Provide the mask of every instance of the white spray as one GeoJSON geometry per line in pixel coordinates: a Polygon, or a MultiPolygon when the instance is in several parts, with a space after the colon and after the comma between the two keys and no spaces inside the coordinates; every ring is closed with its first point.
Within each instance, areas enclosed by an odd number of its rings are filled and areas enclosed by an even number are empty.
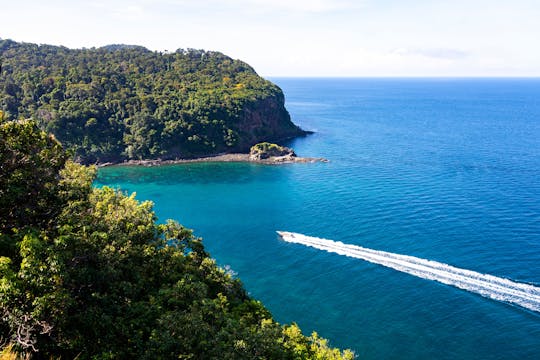
{"type": "Polygon", "coordinates": [[[540,313],[540,288],[529,284],[521,283],[498,277],[469,270],[454,267],[446,264],[424,259],[365,248],[340,242],[288,232],[277,231],[281,238],[287,242],[300,244],[350,257],[357,258],[387,267],[422,278],[436,281],[475,293],[496,300],[518,305],[525,308],[540,313]]]}

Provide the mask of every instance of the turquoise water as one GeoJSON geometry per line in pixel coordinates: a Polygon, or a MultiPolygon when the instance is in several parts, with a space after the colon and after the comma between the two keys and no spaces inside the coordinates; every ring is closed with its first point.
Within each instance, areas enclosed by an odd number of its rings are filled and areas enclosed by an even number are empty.
{"type": "Polygon", "coordinates": [[[360,260],[278,240],[276,229],[336,240],[365,247],[418,257],[540,286],[540,79],[271,79],[284,89],[291,117],[303,128],[316,131],[314,135],[288,142],[301,156],[328,157],[329,163],[270,166],[239,163],[188,164],[150,168],[137,167],[101,168],[96,185],[112,185],[137,194],[137,198],[153,200],[159,219],[173,218],[196,231],[220,265],[229,265],[243,281],[251,295],[263,301],[279,322],[296,322],[307,332],[315,330],[336,346],[353,348],[362,359],[396,358],[401,359],[540,359],[540,313],[486,298],[479,295],[360,260]]]}

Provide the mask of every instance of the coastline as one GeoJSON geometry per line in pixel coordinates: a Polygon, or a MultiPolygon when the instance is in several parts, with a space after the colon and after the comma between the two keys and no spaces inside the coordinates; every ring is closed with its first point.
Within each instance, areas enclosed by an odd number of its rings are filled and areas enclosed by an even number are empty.
{"type": "Polygon", "coordinates": [[[156,166],[188,163],[211,162],[245,162],[259,164],[274,165],[298,163],[305,163],[328,162],[330,160],[323,158],[300,157],[288,155],[271,157],[266,159],[251,159],[250,154],[240,153],[226,153],[209,156],[187,159],[172,159],[168,160],[156,159],[134,160],[130,160],[122,162],[109,162],[97,164],[97,167],[120,166],[156,166]]]}

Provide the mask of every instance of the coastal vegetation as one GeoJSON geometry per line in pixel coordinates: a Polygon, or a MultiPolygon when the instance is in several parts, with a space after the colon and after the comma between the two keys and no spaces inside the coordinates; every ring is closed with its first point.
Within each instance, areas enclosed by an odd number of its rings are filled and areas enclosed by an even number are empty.
{"type": "Polygon", "coordinates": [[[277,86],[262,78],[246,63],[232,59],[218,52],[189,49],[169,53],[153,52],[140,46],[112,45],[99,48],[77,49],[0,40],[0,107],[8,120],[33,117],[42,129],[53,134],[73,155],[78,162],[89,164],[130,160],[191,158],[222,153],[247,152],[253,144],[263,141],[276,141],[304,134],[302,130],[293,124],[285,107],[283,93],[277,86]]]}
{"type": "Polygon", "coordinates": [[[267,159],[271,157],[280,157],[284,156],[295,157],[296,155],[292,149],[272,143],[267,142],[264,142],[253,145],[250,149],[250,158],[254,160],[260,160],[267,159]]]}
{"type": "Polygon", "coordinates": [[[124,359],[353,359],[353,353],[332,348],[315,333],[305,337],[296,324],[282,326],[274,321],[267,308],[247,294],[240,281],[219,267],[205,250],[201,239],[175,221],[158,224],[150,202],[138,202],[135,197],[107,187],[97,188],[91,186],[97,169],[72,162],[55,137],[42,131],[33,120],[7,120],[0,111],[0,347],[1,357],[29,356],[39,358],[124,359]]]}

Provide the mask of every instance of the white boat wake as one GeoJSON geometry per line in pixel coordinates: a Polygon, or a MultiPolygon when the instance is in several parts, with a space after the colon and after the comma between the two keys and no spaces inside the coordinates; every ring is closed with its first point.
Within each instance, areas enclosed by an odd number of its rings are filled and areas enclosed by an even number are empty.
{"type": "Polygon", "coordinates": [[[446,264],[424,259],[382,251],[374,250],[344,243],[290,232],[277,231],[281,238],[287,242],[300,244],[350,257],[356,258],[384,266],[425,279],[436,281],[475,293],[492,299],[517,305],[536,312],[540,312],[540,287],[528,284],[516,282],[506,279],[469,270],[459,268],[446,264]]]}

